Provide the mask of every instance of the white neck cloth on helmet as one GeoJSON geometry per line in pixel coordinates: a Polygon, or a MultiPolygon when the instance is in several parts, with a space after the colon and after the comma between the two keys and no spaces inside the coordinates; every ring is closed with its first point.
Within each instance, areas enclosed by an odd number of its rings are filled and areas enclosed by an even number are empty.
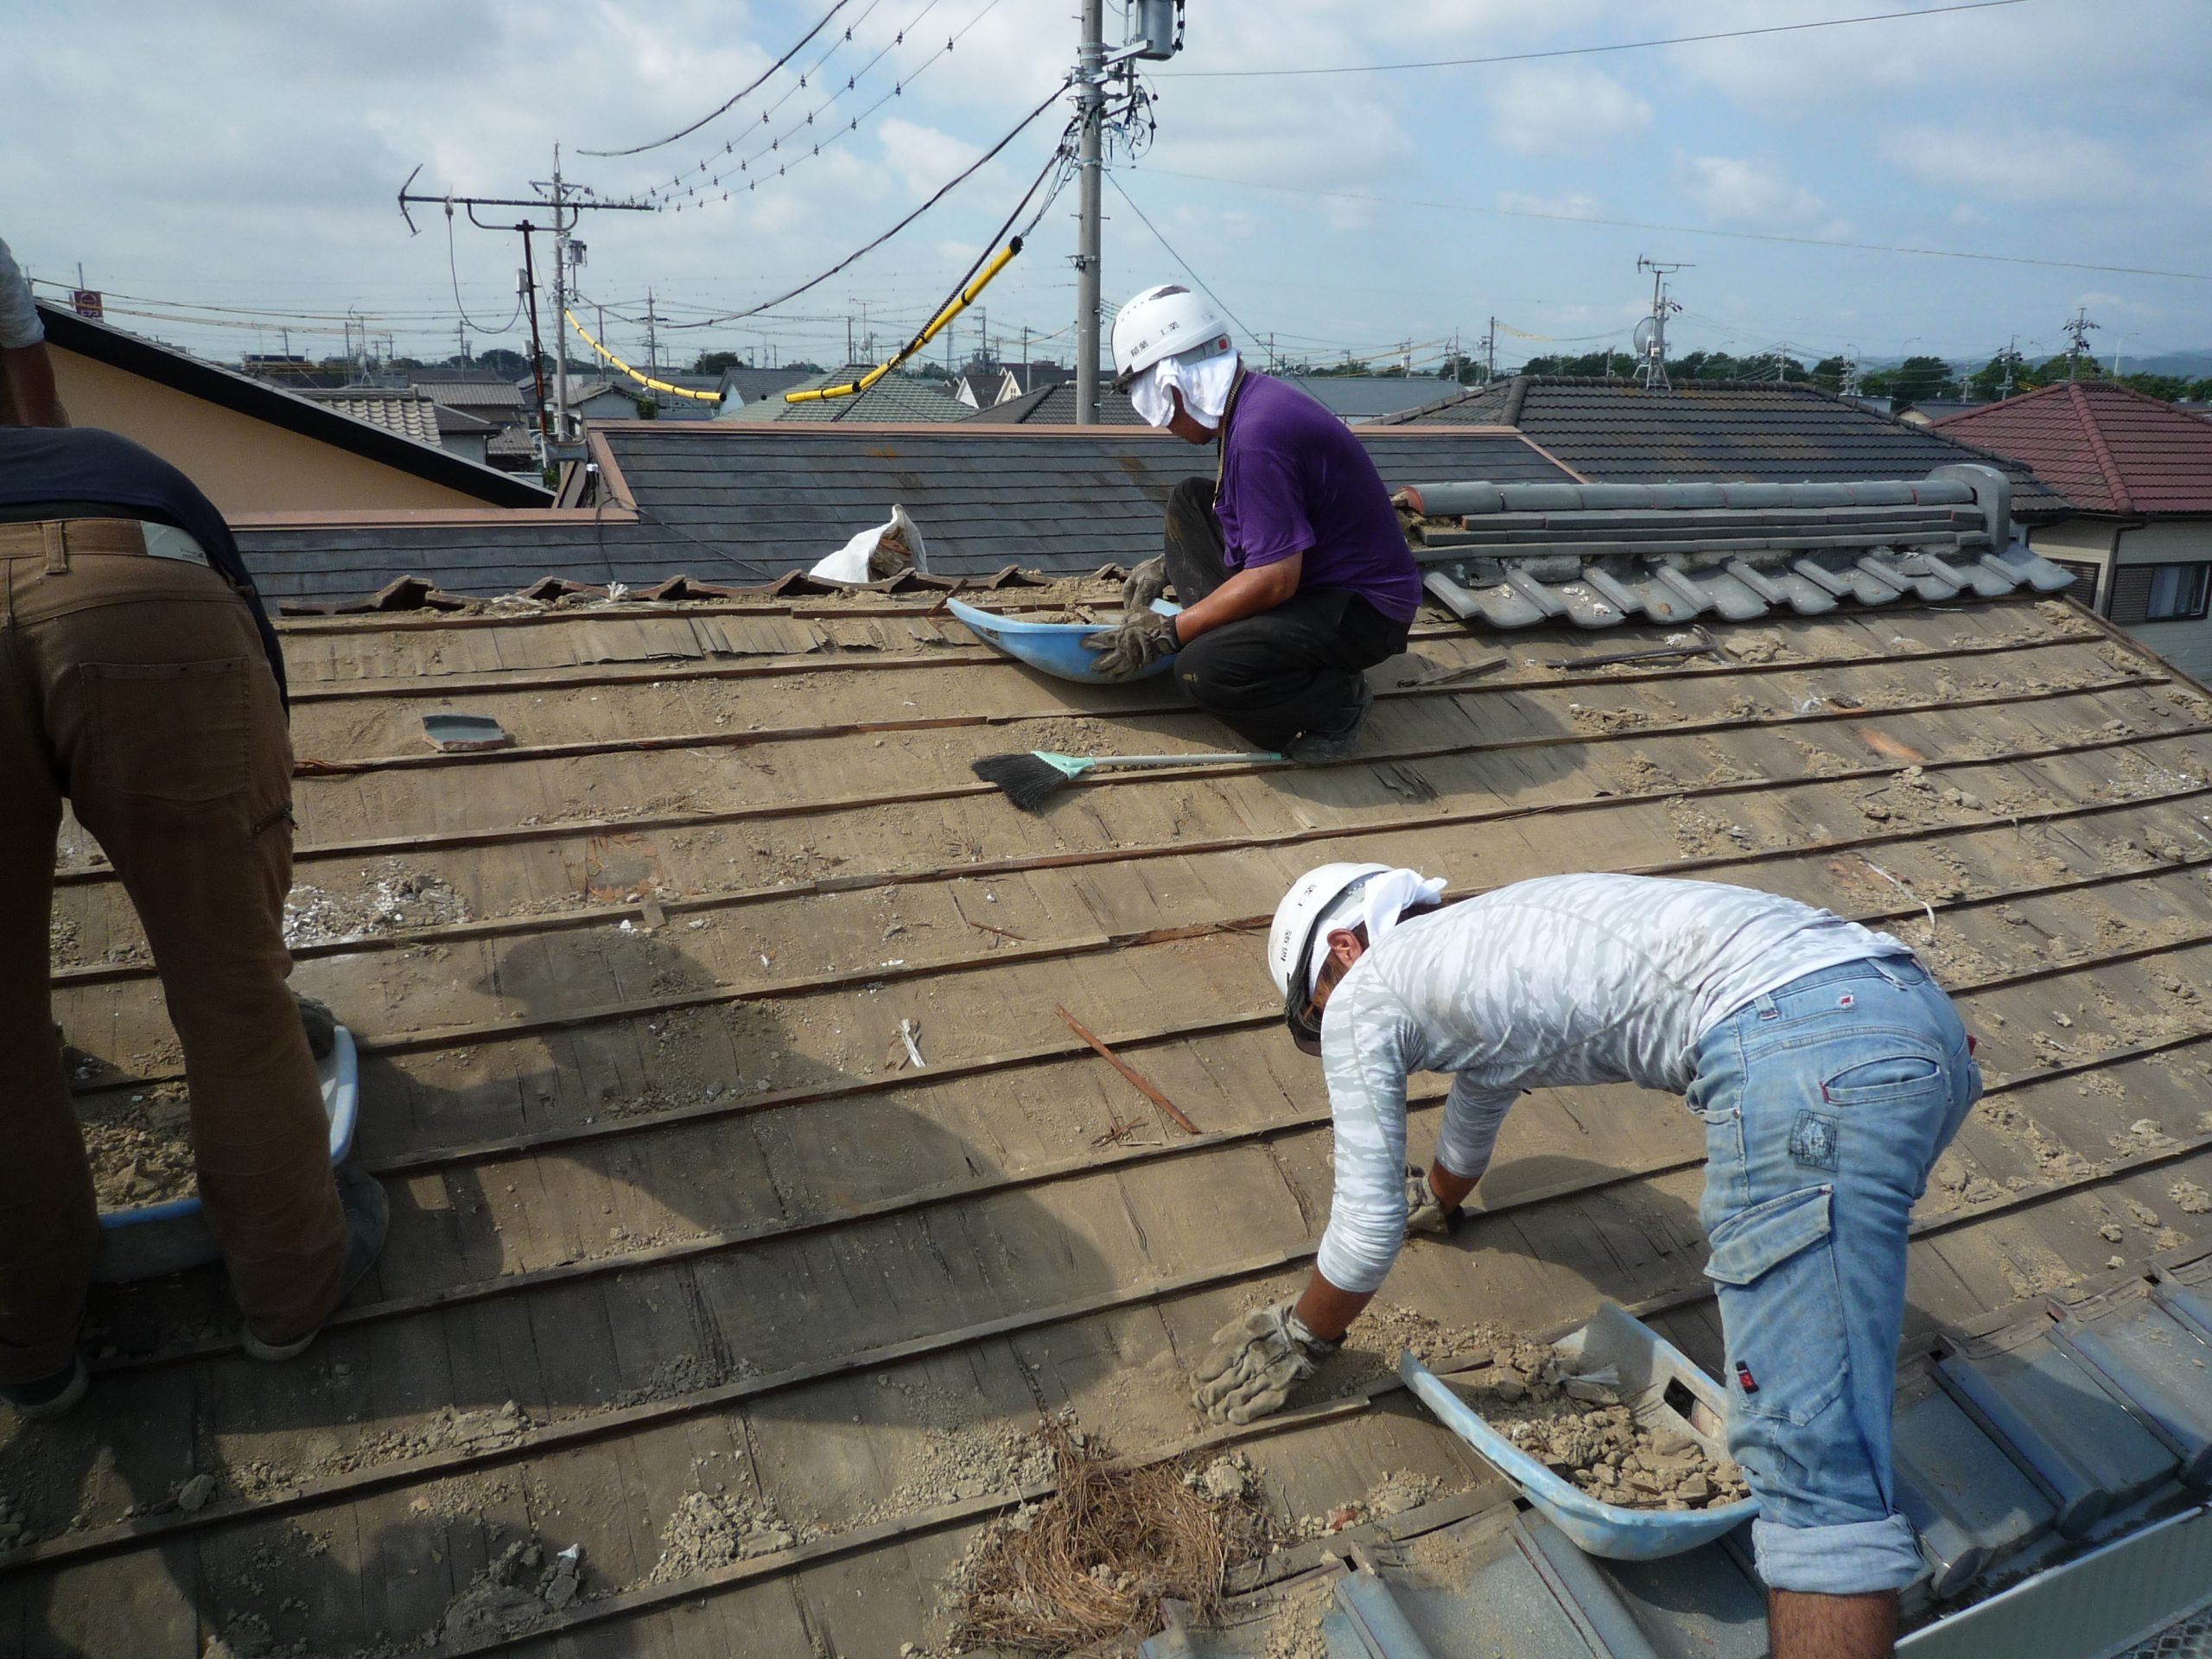
{"type": "Polygon", "coordinates": [[[1370,950],[1379,944],[1401,919],[1405,910],[1439,899],[1447,885],[1444,878],[1429,878],[1416,871],[1403,868],[1381,872],[1363,880],[1332,904],[1317,927],[1307,969],[1308,993],[1317,982],[1329,955],[1328,933],[1332,931],[1366,925],[1370,950]]]}
{"type": "Polygon", "coordinates": [[[1219,429],[1240,361],[1239,353],[1234,348],[1205,354],[1191,353],[1164,359],[1131,385],[1129,396],[1140,416],[1154,428],[1166,428],[1174,411],[1170,389],[1180,390],[1185,410],[1205,426],[1219,429]]]}

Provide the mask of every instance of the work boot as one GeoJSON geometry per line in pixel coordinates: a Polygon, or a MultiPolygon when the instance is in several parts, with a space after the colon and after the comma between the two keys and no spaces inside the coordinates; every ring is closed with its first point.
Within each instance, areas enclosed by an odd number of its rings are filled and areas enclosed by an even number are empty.
{"type": "MultiPolygon", "coordinates": [[[[348,1232],[348,1246],[334,1310],[343,1302],[374,1264],[386,1239],[389,1217],[389,1201],[379,1183],[359,1167],[348,1163],[337,1172],[337,1185],[348,1232]]],[[[270,1363],[289,1360],[305,1351],[320,1332],[321,1324],[296,1338],[276,1343],[257,1336],[249,1320],[242,1325],[242,1344],[251,1357],[270,1363]]]]}
{"type": "Polygon", "coordinates": [[[1287,758],[1297,764],[1313,765],[1344,760],[1355,753],[1374,703],[1374,695],[1363,675],[1356,676],[1355,702],[1350,713],[1338,727],[1326,730],[1302,734],[1292,742],[1287,752],[1287,758]]]}
{"type": "Polygon", "coordinates": [[[58,1418],[70,1410],[84,1397],[89,1384],[89,1371],[81,1356],[73,1354],[67,1364],[49,1376],[22,1383],[0,1386],[0,1398],[28,1421],[40,1421],[58,1418]]]}

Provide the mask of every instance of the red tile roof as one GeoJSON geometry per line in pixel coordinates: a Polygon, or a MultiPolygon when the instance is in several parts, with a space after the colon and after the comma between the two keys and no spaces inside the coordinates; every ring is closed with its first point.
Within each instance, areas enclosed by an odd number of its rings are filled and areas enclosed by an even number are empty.
{"type": "Polygon", "coordinates": [[[2091,510],[2128,514],[2212,513],[2212,424],[2165,402],[2117,385],[2069,381],[1934,422],[1932,429],[2025,463],[2056,489],[2091,510]]]}

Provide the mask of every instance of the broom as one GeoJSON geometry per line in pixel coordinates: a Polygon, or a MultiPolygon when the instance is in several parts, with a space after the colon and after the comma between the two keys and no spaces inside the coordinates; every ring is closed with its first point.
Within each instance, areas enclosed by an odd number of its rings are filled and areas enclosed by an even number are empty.
{"type": "Polygon", "coordinates": [[[1243,762],[1274,762],[1285,758],[1273,752],[1236,752],[1159,755],[1079,757],[1046,751],[988,755],[974,760],[970,766],[976,777],[1000,788],[1016,809],[1036,813],[1056,791],[1094,769],[1104,767],[1157,767],[1243,762]]]}

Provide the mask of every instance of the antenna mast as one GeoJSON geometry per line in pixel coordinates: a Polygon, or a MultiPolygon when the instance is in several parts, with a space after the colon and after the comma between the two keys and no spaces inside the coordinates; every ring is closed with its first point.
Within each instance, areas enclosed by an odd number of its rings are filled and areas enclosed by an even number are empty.
{"type": "Polygon", "coordinates": [[[1654,279],[1652,308],[1647,321],[1648,327],[1637,331],[1645,336],[1640,346],[1644,358],[1640,372],[1645,390],[1670,390],[1665,365],[1665,326],[1668,316],[1684,308],[1667,296],[1665,281],[1669,275],[1691,266],[1682,262],[1656,261],[1640,255],[1636,264],[1638,270],[1651,270],[1654,279]]]}

